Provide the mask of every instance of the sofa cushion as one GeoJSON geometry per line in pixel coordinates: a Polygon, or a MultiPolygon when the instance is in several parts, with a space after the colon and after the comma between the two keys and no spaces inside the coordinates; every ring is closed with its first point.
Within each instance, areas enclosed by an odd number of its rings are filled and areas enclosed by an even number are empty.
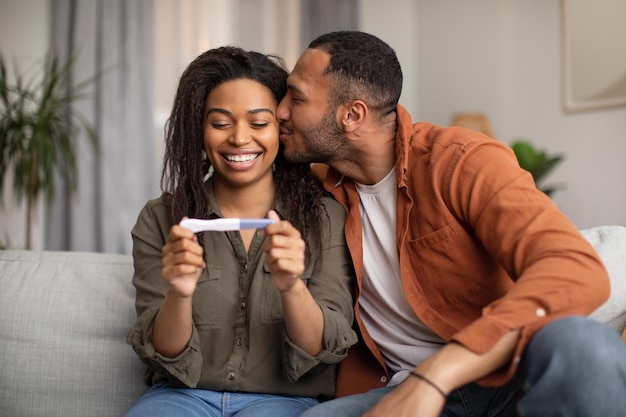
{"type": "Polygon", "coordinates": [[[620,226],[600,226],[580,231],[582,235],[594,246],[604,263],[610,276],[611,284],[611,294],[608,301],[590,315],[592,317],[608,324],[616,329],[621,334],[626,326],[626,227],[620,226]]]}
{"type": "Polygon", "coordinates": [[[87,416],[120,417],[127,409],[146,389],[143,379],[143,366],[125,340],[126,335],[135,320],[132,258],[126,255],[68,252],[22,251],[1,251],[0,256],[0,383],[0,416],[13,417],[82,417],[87,416]]]}

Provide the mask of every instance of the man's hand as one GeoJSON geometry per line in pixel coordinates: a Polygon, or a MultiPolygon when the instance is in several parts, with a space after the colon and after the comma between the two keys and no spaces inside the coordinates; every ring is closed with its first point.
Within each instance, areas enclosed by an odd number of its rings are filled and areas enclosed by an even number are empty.
{"type": "Polygon", "coordinates": [[[439,417],[444,406],[446,398],[441,395],[441,393],[427,383],[411,376],[410,376],[391,392],[383,397],[374,407],[363,415],[363,417],[386,417],[390,416],[399,417],[439,417]]]}
{"type": "MultiPolygon", "coordinates": [[[[520,330],[511,330],[503,335],[490,351],[480,354],[476,354],[460,344],[453,342],[448,343],[418,366],[415,371],[426,378],[446,394],[461,386],[479,379],[509,364],[512,358],[520,334],[520,330]]],[[[379,401],[373,408],[363,415],[363,417],[439,417],[447,399],[435,388],[427,382],[419,378],[409,375],[406,380],[379,401]]]]}

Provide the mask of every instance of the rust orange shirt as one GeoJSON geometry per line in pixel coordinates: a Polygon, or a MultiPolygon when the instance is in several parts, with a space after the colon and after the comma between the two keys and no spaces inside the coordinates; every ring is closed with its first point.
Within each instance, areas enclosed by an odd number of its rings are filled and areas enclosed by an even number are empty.
{"type": "MultiPolygon", "coordinates": [[[[407,111],[399,105],[396,145],[397,214],[396,241],[405,296],[416,315],[429,327],[447,341],[456,341],[476,353],[487,352],[510,329],[522,329],[514,359],[509,366],[478,381],[485,385],[500,385],[512,376],[519,356],[535,332],[550,321],[568,315],[587,315],[603,303],[609,296],[608,274],[594,249],[581,235],[575,226],[535,184],[530,173],[521,169],[511,149],[503,143],[476,132],[457,127],[447,128],[426,123],[413,123],[407,111]]],[[[353,347],[340,367],[337,396],[341,396],[385,385],[388,375],[381,354],[361,321],[358,303],[363,274],[361,222],[359,211],[359,199],[354,182],[331,168],[325,179],[325,187],[347,210],[345,233],[357,275],[355,287],[355,316],[360,332],[360,345],[353,347]]]]}

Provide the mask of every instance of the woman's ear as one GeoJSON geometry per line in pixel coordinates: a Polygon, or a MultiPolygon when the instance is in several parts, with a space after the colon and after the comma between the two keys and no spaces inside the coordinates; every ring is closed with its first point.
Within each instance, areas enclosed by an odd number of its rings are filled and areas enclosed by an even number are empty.
{"type": "Polygon", "coordinates": [[[339,109],[338,114],[342,115],[340,122],[345,133],[346,132],[350,132],[356,130],[365,121],[368,114],[368,109],[366,104],[361,100],[354,100],[352,101],[341,105],[339,109]]]}

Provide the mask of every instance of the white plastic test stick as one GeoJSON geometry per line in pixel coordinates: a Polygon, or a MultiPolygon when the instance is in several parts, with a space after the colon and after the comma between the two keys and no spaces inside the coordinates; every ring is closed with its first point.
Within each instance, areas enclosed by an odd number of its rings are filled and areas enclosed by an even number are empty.
{"type": "Polygon", "coordinates": [[[263,218],[256,219],[240,218],[229,218],[205,219],[189,218],[181,221],[179,225],[190,229],[195,233],[206,231],[229,231],[247,229],[254,229],[263,228],[275,222],[275,220],[263,218]]]}

